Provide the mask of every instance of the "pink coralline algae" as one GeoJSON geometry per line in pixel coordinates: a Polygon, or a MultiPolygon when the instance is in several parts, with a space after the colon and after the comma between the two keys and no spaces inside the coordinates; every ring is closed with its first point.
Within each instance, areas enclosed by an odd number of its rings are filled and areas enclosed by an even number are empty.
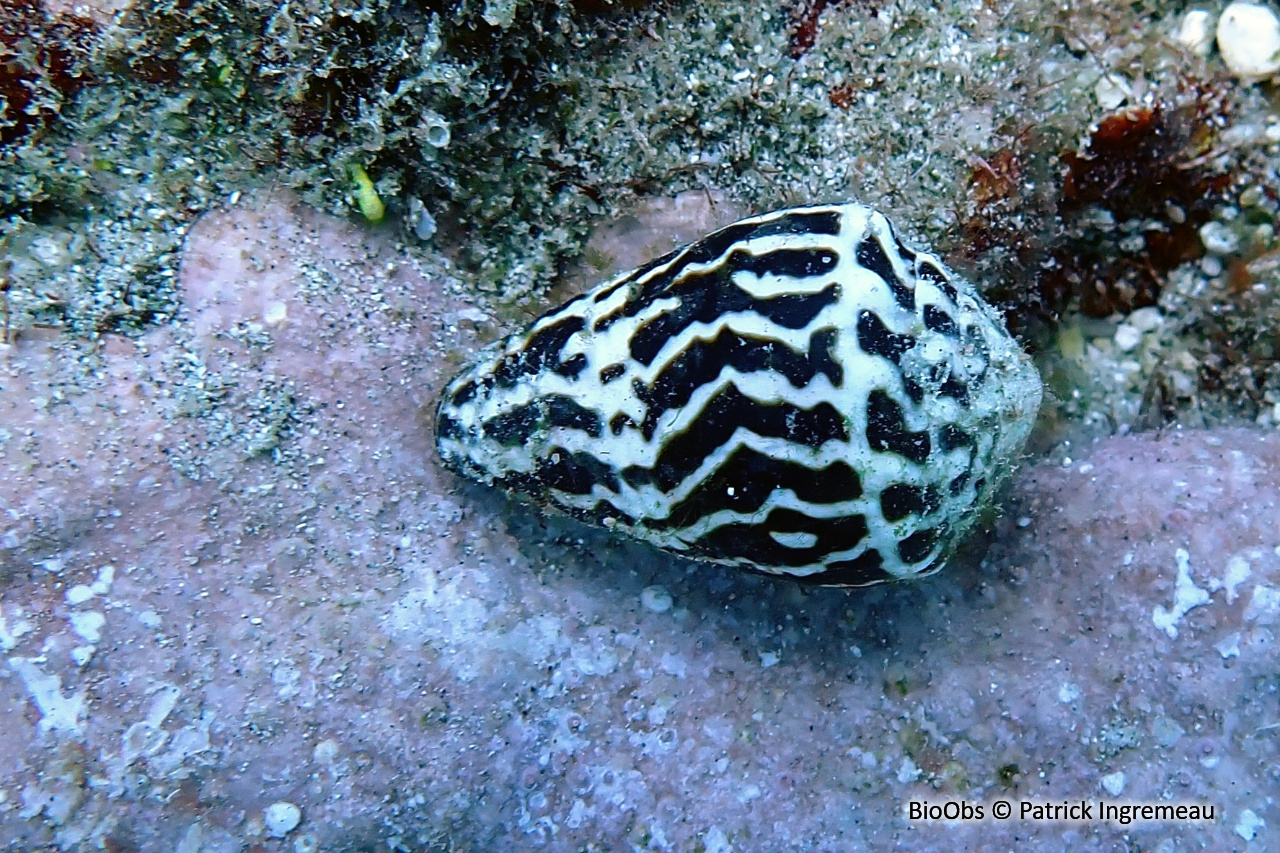
{"type": "Polygon", "coordinates": [[[437,467],[429,414],[444,381],[498,324],[383,239],[269,198],[200,220],[183,253],[180,320],[137,341],[107,337],[98,346],[26,336],[3,354],[0,403],[0,833],[14,849],[261,850],[952,850],[1271,849],[1279,826],[1280,710],[1276,698],[1280,612],[1280,441],[1273,432],[1226,430],[1117,437],[1017,472],[995,527],[930,581],[858,591],[819,590],[690,563],[496,496],[437,467]],[[999,821],[947,824],[908,820],[909,802],[1081,800],[1213,804],[1214,822],[999,821]]]}

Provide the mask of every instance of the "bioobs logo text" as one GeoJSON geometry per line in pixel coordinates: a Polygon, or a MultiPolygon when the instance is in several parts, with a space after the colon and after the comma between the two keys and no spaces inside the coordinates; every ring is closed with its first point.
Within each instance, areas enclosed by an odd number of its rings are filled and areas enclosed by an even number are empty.
{"type": "Polygon", "coordinates": [[[931,803],[927,801],[909,801],[906,806],[907,818],[912,821],[928,820],[933,821],[980,821],[986,817],[985,806],[965,801],[948,800],[942,803],[931,803]]]}
{"type": "Polygon", "coordinates": [[[1139,802],[1121,803],[1102,800],[1085,800],[1052,802],[1036,801],[1013,801],[998,799],[987,803],[975,803],[959,800],[932,802],[925,800],[907,802],[903,808],[908,821],[937,821],[952,822],[981,821],[989,817],[999,821],[1014,819],[1022,821],[1084,822],[1097,820],[1125,826],[1137,822],[1214,822],[1217,810],[1213,803],[1139,802]]]}

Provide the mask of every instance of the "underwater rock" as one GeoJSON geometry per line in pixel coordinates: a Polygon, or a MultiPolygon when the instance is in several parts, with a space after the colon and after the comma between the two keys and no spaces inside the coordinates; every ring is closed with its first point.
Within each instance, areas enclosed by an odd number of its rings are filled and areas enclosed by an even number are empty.
{"type": "Polygon", "coordinates": [[[136,342],[108,335],[94,354],[65,341],[20,338],[0,367],[0,835],[16,848],[242,851],[251,849],[682,850],[729,845],[738,851],[1268,849],[1280,817],[1272,796],[1280,771],[1274,674],[1280,669],[1280,434],[1242,428],[1119,436],[1016,471],[994,531],[959,550],[947,571],[920,582],[845,592],[689,563],[562,517],[546,516],[451,476],[437,461],[423,417],[487,320],[439,275],[421,275],[385,237],[270,199],[201,219],[183,249],[181,320],[136,342]],[[907,802],[1109,800],[1121,776],[1125,801],[1213,804],[1214,822],[1031,821],[933,824],[907,820],[907,802]],[[293,401],[271,452],[248,454],[240,432],[275,415],[268,392],[288,382],[293,401]],[[291,802],[305,819],[284,842],[268,838],[266,808],[291,802]],[[78,665],[77,613],[102,614],[93,658],[78,665]]]}

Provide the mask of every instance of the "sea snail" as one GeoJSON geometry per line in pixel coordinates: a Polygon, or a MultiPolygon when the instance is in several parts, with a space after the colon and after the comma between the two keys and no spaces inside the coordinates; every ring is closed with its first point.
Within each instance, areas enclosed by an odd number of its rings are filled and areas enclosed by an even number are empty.
{"type": "Polygon", "coordinates": [[[437,449],[450,468],[685,557],[826,585],[861,586],[934,573],[979,515],[1010,468],[1035,419],[1043,391],[1036,370],[993,308],[935,257],[904,245],[885,216],[860,204],[787,209],[743,220],[592,289],[482,352],[444,391],[437,414],[437,449]]]}

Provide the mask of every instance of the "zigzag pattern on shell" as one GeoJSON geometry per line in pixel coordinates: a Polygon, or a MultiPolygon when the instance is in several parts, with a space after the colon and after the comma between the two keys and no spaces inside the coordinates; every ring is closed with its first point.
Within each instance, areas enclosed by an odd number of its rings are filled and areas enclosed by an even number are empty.
{"type": "Polygon", "coordinates": [[[482,352],[444,391],[437,414],[437,449],[451,468],[679,555],[822,584],[858,586],[935,572],[988,502],[1032,426],[1042,394],[1038,374],[991,306],[933,256],[905,246],[884,216],[859,204],[786,210],[746,219],[594,288],[482,352]]]}

